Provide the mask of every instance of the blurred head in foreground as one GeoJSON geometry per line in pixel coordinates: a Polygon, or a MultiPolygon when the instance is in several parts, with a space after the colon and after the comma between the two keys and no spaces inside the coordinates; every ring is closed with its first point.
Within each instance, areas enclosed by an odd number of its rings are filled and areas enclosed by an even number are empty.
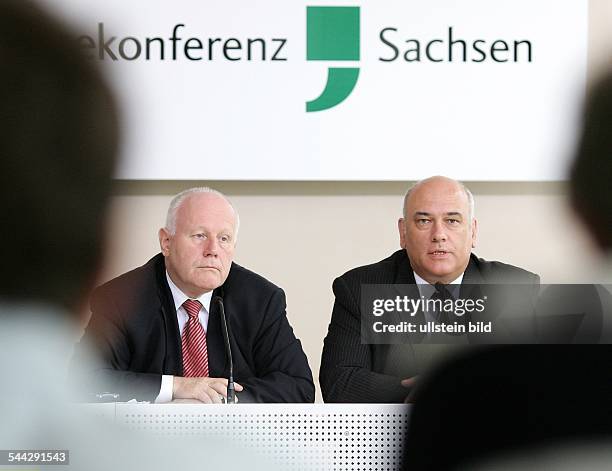
{"type": "Polygon", "coordinates": [[[5,380],[0,389],[0,449],[69,450],[69,469],[93,471],[144,469],[151,470],[196,469],[204,463],[211,468],[224,466],[229,455],[237,468],[275,469],[255,461],[248,452],[210,437],[151,437],[111,426],[93,415],[101,409],[76,409],[65,404],[71,391],[65,385],[64,374],[74,341],[72,329],[77,325],[65,312],[76,314],[94,282],[100,260],[105,218],[116,160],[118,127],[116,108],[110,92],[94,63],[85,58],[77,47],[76,36],[41,10],[26,0],[3,0],[0,4],[0,156],[0,195],[4,206],[1,239],[4,255],[0,281],[0,370],[5,380]]]}
{"type": "Polygon", "coordinates": [[[68,396],[64,381],[77,323],[71,320],[80,310],[94,281],[100,260],[105,217],[117,151],[117,112],[110,92],[99,71],[79,50],[73,33],[34,4],[25,0],[3,0],[0,4],[0,196],[3,203],[3,226],[0,232],[0,243],[3,248],[3,263],[0,272],[0,370],[6,380],[0,392],[0,413],[5,427],[0,427],[0,448],[55,448],[60,443],[77,443],[83,431],[61,406],[68,396]]]}
{"type": "Polygon", "coordinates": [[[598,245],[603,250],[608,252],[612,251],[612,193],[611,189],[612,179],[612,71],[608,71],[592,88],[587,98],[584,114],[581,136],[575,160],[571,172],[570,180],[571,200],[574,208],[580,216],[598,245]]]}
{"type": "Polygon", "coordinates": [[[32,301],[76,312],[85,299],[94,281],[100,258],[106,211],[116,159],[118,143],[117,111],[109,89],[93,62],[85,58],[80,50],[73,34],[31,2],[22,0],[5,0],[0,3],[0,121],[0,198],[3,202],[3,229],[0,233],[0,241],[4,254],[0,278],[0,300],[7,302],[32,301]]]}

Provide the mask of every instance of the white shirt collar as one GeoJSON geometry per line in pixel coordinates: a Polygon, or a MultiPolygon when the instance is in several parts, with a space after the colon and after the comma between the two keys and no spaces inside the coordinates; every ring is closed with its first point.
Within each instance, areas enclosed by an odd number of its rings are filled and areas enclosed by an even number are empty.
{"type": "MultiPolygon", "coordinates": [[[[175,308],[178,312],[178,310],[187,299],[195,299],[191,298],[181,291],[175,284],[170,277],[166,270],[166,276],[173,298],[175,304],[175,308]]],[[[201,295],[200,297],[196,298],[209,313],[210,307],[213,292],[212,290],[208,292],[201,295]]]]}
{"type": "MultiPolygon", "coordinates": [[[[417,286],[420,295],[429,298],[433,294],[435,290],[434,286],[421,277],[415,272],[413,271],[414,276],[417,286]]],[[[463,279],[464,273],[461,274],[461,275],[450,283],[450,285],[461,285],[463,279]]],[[[450,289],[452,295],[456,297],[459,296],[460,287],[455,287],[454,289],[450,289]]]]}
{"type": "MultiPolygon", "coordinates": [[[[431,284],[422,278],[415,272],[413,271],[414,276],[415,280],[418,285],[424,285],[431,284]]],[[[463,279],[464,273],[461,273],[461,275],[450,283],[448,284],[461,284],[463,279]]]]}

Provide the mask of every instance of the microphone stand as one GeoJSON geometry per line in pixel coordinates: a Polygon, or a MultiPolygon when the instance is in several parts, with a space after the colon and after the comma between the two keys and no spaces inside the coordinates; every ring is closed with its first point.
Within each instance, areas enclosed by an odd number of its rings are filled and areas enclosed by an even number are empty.
{"type": "Polygon", "coordinates": [[[226,319],[223,300],[220,296],[215,296],[214,301],[218,304],[221,320],[221,324],[225,348],[226,355],[228,359],[229,367],[229,373],[227,391],[227,398],[226,403],[231,404],[236,403],[235,388],[233,376],[233,362],[229,337],[227,321],[226,319]]]}

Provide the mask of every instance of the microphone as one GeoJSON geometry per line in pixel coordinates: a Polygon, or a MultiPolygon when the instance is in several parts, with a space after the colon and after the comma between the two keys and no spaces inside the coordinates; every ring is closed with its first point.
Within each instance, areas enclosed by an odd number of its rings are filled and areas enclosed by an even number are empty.
{"type": "Polygon", "coordinates": [[[215,296],[212,301],[218,304],[225,347],[226,357],[228,358],[229,368],[229,374],[227,390],[227,403],[236,403],[234,380],[233,377],[233,361],[232,356],[227,322],[225,314],[223,299],[219,296],[215,296]]]}

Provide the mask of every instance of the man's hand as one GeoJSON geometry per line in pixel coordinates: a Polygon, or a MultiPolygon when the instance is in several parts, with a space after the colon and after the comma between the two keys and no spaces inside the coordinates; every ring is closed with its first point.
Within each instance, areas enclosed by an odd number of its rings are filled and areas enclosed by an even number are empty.
{"type": "Polygon", "coordinates": [[[418,376],[415,376],[401,380],[401,384],[402,386],[410,389],[408,394],[403,403],[414,403],[416,398],[416,394],[415,393],[418,376]]]}
{"type": "MultiPolygon", "coordinates": [[[[221,397],[227,397],[227,390],[228,380],[224,378],[198,377],[184,377],[174,376],[173,383],[173,399],[195,399],[205,403],[222,403],[221,397]]],[[[240,392],[244,389],[240,384],[235,383],[235,392],[240,392]]]]}

